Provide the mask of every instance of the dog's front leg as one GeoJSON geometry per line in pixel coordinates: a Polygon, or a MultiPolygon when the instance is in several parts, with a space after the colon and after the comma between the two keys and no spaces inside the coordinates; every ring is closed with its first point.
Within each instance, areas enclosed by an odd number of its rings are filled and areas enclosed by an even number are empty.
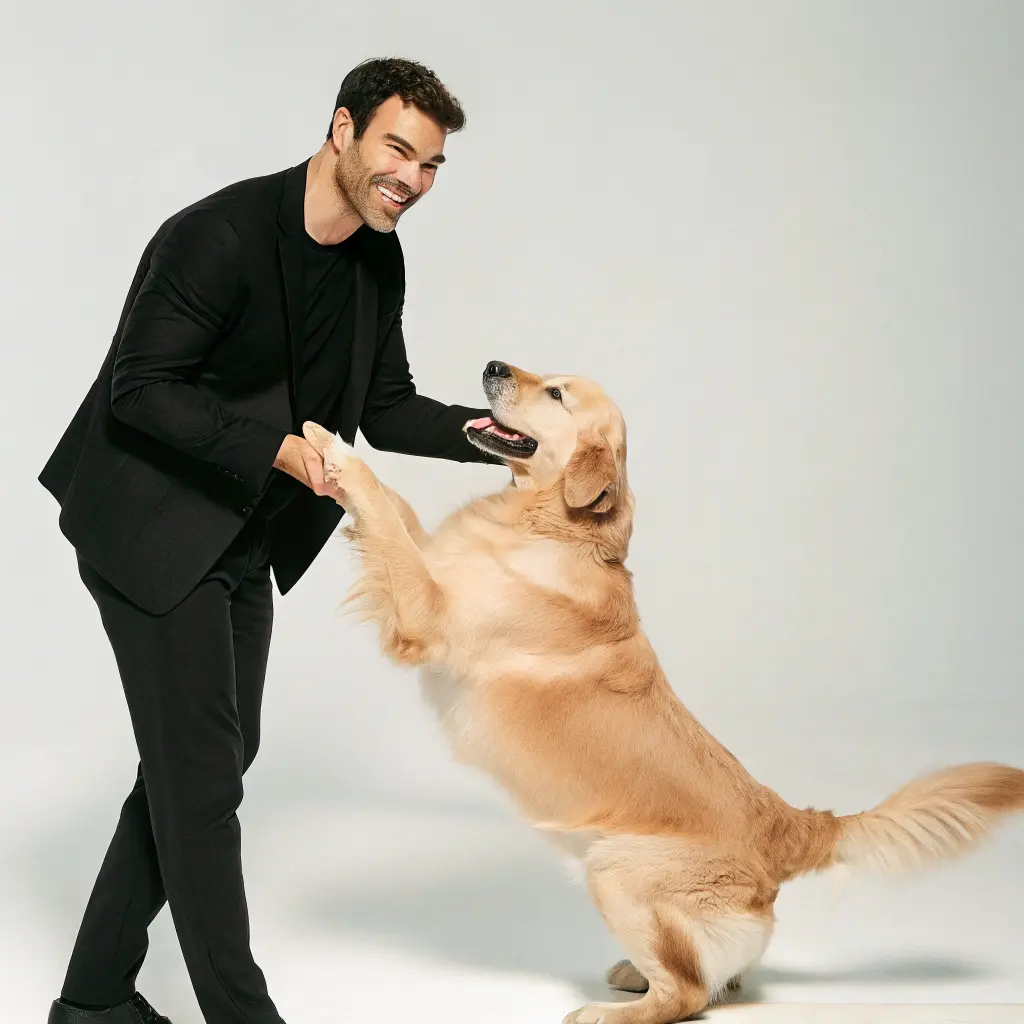
{"type": "Polygon", "coordinates": [[[387,485],[377,479],[378,483],[386,496],[398,513],[411,539],[417,547],[422,547],[428,536],[415,512],[404,498],[387,485]]]}
{"type": "Polygon", "coordinates": [[[318,425],[309,423],[304,425],[304,435],[324,457],[324,478],[340,491],[340,502],[352,519],[345,531],[361,553],[362,571],[347,600],[355,605],[367,620],[377,623],[382,651],[404,664],[420,664],[429,660],[443,640],[443,593],[431,576],[417,543],[426,536],[414,513],[404,500],[384,486],[365,463],[352,453],[352,449],[318,425]]]}

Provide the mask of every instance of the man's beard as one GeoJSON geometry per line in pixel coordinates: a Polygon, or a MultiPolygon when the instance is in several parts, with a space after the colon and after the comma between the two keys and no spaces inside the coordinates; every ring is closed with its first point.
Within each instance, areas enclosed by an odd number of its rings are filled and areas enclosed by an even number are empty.
{"type": "Polygon", "coordinates": [[[352,208],[367,226],[376,232],[387,233],[394,231],[404,209],[416,202],[413,197],[406,198],[403,208],[398,210],[390,210],[378,199],[379,193],[376,187],[378,183],[401,196],[409,196],[405,186],[386,175],[373,175],[360,158],[358,145],[353,145],[347,152],[340,155],[334,170],[334,180],[342,201],[352,208]]]}

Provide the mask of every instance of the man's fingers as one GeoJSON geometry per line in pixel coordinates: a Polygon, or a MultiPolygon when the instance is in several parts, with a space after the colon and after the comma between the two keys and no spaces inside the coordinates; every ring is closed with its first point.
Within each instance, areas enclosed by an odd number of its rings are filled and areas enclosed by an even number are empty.
{"type": "Polygon", "coordinates": [[[311,487],[319,493],[324,484],[324,476],[323,461],[318,453],[310,446],[307,450],[302,453],[302,459],[311,487]]]}
{"type": "Polygon", "coordinates": [[[320,455],[308,441],[302,441],[299,447],[299,454],[307,484],[318,495],[323,494],[324,480],[323,461],[320,455]]]}
{"type": "Polygon", "coordinates": [[[317,424],[308,421],[303,424],[305,441],[300,450],[302,463],[311,489],[319,496],[330,496],[341,505],[344,491],[334,482],[326,480],[324,473],[324,462],[319,445],[323,444],[325,449],[333,440],[333,435],[317,424]]]}

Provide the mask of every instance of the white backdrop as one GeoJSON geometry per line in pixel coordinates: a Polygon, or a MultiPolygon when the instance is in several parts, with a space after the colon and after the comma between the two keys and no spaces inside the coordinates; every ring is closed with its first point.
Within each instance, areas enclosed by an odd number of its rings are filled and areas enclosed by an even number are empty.
{"type": "MultiPolygon", "coordinates": [[[[365,56],[408,55],[434,66],[469,114],[433,193],[400,226],[409,277],[405,323],[413,370],[423,393],[475,405],[486,359],[592,376],[607,386],[626,413],[638,517],[631,559],[644,623],[680,696],[753,771],[795,803],[859,810],[921,770],[970,757],[1024,762],[1024,476],[1021,463],[1024,306],[1020,299],[1024,163],[1024,6],[1013,2],[534,3],[226,3],[9,2],[0,23],[3,235],[0,314],[6,476],[3,614],[0,973],[17,1020],[41,1019],[60,982],[86,896],[136,767],[129,723],[107,640],[57,525],[57,505],[34,479],[100,365],[143,245],[167,215],[231,181],[295,165],[320,146],[342,75],[365,56]]],[[[351,573],[339,540],[278,607],[261,745],[241,813],[256,953],[287,1019],[330,1020],[340,1012],[320,999],[360,980],[335,1006],[362,1007],[379,982],[407,993],[419,1017],[558,1020],[619,953],[586,903],[485,782],[452,765],[408,675],[383,663],[368,632],[335,614],[351,573]]],[[[1024,1000],[1020,874],[1024,832],[1018,825],[966,863],[900,889],[861,886],[829,911],[822,882],[800,883],[780,900],[780,928],[758,989],[765,999],[1024,1000]]],[[[373,463],[432,523],[467,496],[504,483],[502,471],[374,454],[373,463]]],[[[142,987],[177,1021],[199,1020],[165,913],[159,920],[142,987]]]]}

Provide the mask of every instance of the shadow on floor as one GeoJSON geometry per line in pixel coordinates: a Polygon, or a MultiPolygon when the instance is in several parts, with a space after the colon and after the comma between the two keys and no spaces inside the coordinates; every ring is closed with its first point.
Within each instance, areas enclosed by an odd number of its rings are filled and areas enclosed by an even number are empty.
{"type": "MultiPolygon", "coordinates": [[[[603,981],[604,969],[624,955],[581,887],[571,883],[556,856],[528,855],[481,860],[457,876],[404,878],[362,888],[349,877],[296,879],[282,868],[282,901],[288,905],[288,915],[300,931],[347,936],[469,967],[550,978],[571,985],[587,1000],[631,1000],[631,994],[609,992],[603,981]]],[[[93,849],[112,832],[117,811],[107,802],[100,813],[82,806],[43,835],[37,833],[7,863],[15,883],[32,896],[41,916],[72,937],[84,905],[78,856],[83,846],[93,849]]],[[[871,962],[835,970],[809,971],[764,967],[753,970],[744,979],[744,987],[730,1002],[758,1002],[766,985],[780,984],[945,982],[985,977],[985,972],[976,965],[952,959],[925,957],[871,962]]]]}
{"type": "MultiPolygon", "coordinates": [[[[366,936],[376,942],[437,957],[459,964],[552,977],[570,983],[589,999],[630,999],[630,994],[610,993],[603,981],[605,969],[624,955],[591,903],[583,886],[570,884],[555,858],[511,864],[504,862],[491,870],[484,864],[456,881],[408,885],[397,883],[384,890],[358,894],[320,890],[315,900],[294,908],[311,927],[366,936]]],[[[800,970],[761,966],[746,973],[742,991],[729,1002],[755,1002],[761,1000],[765,986],[777,984],[901,984],[909,982],[952,982],[985,978],[989,972],[977,964],[957,959],[923,955],[855,964],[840,969],[800,970]]]]}

